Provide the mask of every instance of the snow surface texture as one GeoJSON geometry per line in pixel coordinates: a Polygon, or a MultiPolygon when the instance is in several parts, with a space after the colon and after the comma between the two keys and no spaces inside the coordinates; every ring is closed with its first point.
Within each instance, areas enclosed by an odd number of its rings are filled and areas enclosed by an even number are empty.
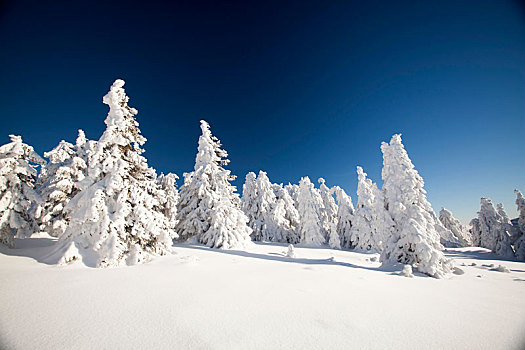
{"type": "Polygon", "coordinates": [[[523,297],[525,282],[525,263],[501,260],[486,249],[473,247],[448,250],[448,257],[454,257],[465,273],[439,280],[425,277],[414,270],[412,279],[400,275],[403,265],[397,266],[395,271],[380,268],[377,254],[319,248],[294,247],[296,258],[286,257],[287,244],[259,243],[249,251],[215,250],[198,245],[175,246],[175,254],[157,258],[148,264],[110,269],[92,269],[77,263],[64,267],[38,263],[50,248],[52,238],[43,235],[16,241],[17,249],[0,248],[0,298],[5,301],[0,308],[0,349],[29,349],[49,350],[66,349],[403,349],[435,349],[520,350],[524,343],[525,301],[523,297]],[[506,267],[510,272],[499,272],[499,265],[506,267]]]}

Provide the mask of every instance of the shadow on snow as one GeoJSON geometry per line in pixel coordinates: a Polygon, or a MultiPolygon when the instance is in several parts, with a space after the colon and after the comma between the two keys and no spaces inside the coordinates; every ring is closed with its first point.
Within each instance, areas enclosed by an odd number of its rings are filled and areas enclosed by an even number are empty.
{"type": "Polygon", "coordinates": [[[28,238],[21,239],[15,238],[15,248],[10,248],[4,245],[0,244],[0,253],[10,256],[28,257],[33,259],[40,263],[48,265],[56,265],[49,262],[46,258],[51,251],[55,246],[57,238],[51,237],[32,237],[28,238]]]}
{"type": "MultiPolygon", "coordinates": [[[[395,265],[382,266],[378,267],[372,267],[362,266],[335,260],[334,256],[324,259],[298,258],[292,258],[288,257],[284,254],[269,252],[271,253],[266,254],[237,250],[226,250],[211,248],[202,245],[190,244],[177,244],[173,247],[194,250],[211,251],[228,255],[240,256],[244,257],[288,263],[292,263],[308,265],[328,265],[362,269],[371,271],[384,272],[395,272],[400,270],[400,267],[395,265]]],[[[286,247],[288,244],[282,244],[266,243],[256,242],[257,245],[274,245],[286,247]]],[[[308,249],[329,249],[326,247],[314,247],[298,246],[295,248],[308,249]]]]}

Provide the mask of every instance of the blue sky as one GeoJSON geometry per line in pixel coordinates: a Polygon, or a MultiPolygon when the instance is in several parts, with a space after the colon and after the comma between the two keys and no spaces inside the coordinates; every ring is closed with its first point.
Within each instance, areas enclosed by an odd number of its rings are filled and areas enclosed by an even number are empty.
{"type": "Polygon", "coordinates": [[[73,141],[78,128],[83,128],[90,139],[97,139],[103,131],[107,107],[100,101],[115,78],[124,78],[131,105],[137,108],[142,132],[148,140],[145,146],[149,164],[159,171],[181,174],[192,169],[199,133],[199,119],[207,120],[230,154],[230,170],[239,177],[238,187],[248,171],[266,170],[273,182],[298,182],[301,176],[324,177],[329,185],[341,185],[357,203],[355,166],[361,165],[373,180],[381,184],[381,142],[400,132],[410,156],[423,178],[435,211],[445,206],[464,222],[475,216],[482,195],[503,203],[511,216],[516,216],[513,188],[525,189],[525,8],[517,1],[360,1],[224,2],[220,4],[194,1],[148,2],[119,1],[93,2],[60,2],[10,1],[0,4],[0,141],[6,143],[10,133],[19,134],[40,153],[51,149],[62,139],[73,141]]]}

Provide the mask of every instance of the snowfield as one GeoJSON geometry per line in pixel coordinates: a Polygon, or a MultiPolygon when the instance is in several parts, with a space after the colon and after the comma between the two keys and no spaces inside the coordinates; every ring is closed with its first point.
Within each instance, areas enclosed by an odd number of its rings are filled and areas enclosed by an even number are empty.
{"type": "Polygon", "coordinates": [[[256,243],[246,251],[210,249],[201,245],[175,245],[172,255],[158,258],[146,264],[128,267],[100,269],[86,267],[79,263],[67,266],[47,265],[43,258],[48,254],[55,239],[41,234],[28,239],[16,240],[17,249],[0,248],[0,348],[5,349],[458,349],[522,349],[525,345],[525,263],[500,260],[486,249],[470,247],[445,250],[445,255],[454,258],[464,274],[437,280],[415,272],[415,278],[400,276],[402,265],[379,269],[378,254],[323,248],[295,248],[296,259],[286,256],[287,245],[256,243]]]}

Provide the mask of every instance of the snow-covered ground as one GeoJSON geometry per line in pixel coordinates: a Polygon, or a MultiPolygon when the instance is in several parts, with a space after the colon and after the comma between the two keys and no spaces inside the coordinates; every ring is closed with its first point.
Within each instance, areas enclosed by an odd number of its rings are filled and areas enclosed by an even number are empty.
{"type": "Polygon", "coordinates": [[[414,278],[399,276],[399,269],[380,269],[376,254],[316,248],[295,248],[296,259],[286,257],[286,245],[257,243],[247,251],[227,251],[210,249],[199,245],[178,245],[173,248],[174,254],[159,258],[147,264],[129,267],[102,269],[88,268],[80,264],[63,267],[45,264],[44,258],[54,240],[46,235],[17,241],[18,249],[0,248],[0,348],[7,349],[398,349],[522,349],[525,345],[525,263],[500,260],[483,248],[448,249],[446,255],[454,258],[465,273],[440,280],[416,274],[414,278]],[[510,272],[497,271],[499,265],[505,266],[510,272]]]}

